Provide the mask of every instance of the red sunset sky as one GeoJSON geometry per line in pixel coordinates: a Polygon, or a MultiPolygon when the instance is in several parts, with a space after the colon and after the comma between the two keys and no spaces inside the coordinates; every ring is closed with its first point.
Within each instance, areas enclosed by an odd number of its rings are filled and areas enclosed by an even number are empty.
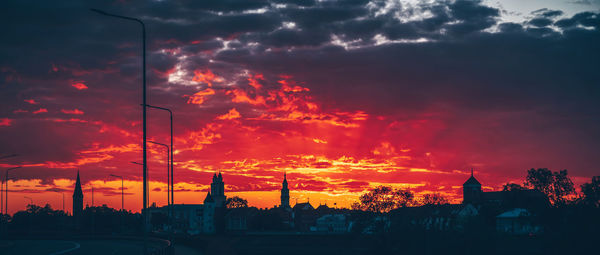
{"type": "MultiPolygon", "coordinates": [[[[463,185],[472,167],[485,190],[498,190],[507,182],[523,183],[527,169],[545,167],[557,171],[566,168],[577,187],[598,173],[597,145],[600,139],[598,74],[599,14],[592,9],[579,16],[566,12],[556,15],[542,11],[521,16],[521,21],[505,20],[502,8],[477,1],[454,1],[392,7],[365,2],[329,4],[325,1],[306,6],[268,4],[221,6],[180,6],[174,3],[146,3],[134,9],[129,1],[112,3],[104,9],[146,19],[148,24],[148,103],[172,109],[175,116],[175,203],[202,203],[214,172],[223,173],[227,195],[245,197],[253,207],[270,207],[279,204],[279,192],[284,171],[290,184],[291,200],[347,207],[372,186],[382,185],[409,188],[419,195],[438,192],[459,203],[463,185]],[[534,19],[547,19],[552,23],[545,25],[534,19]]],[[[0,62],[0,156],[16,153],[20,156],[0,161],[0,170],[19,165],[24,168],[11,172],[9,213],[24,209],[30,196],[36,204],[50,203],[54,208],[62,208],[62,193],[66,194],[65,208],[71,212],[71,196],[78,169],[84,185],[84,204],[91,204],[91,186],[95,187],[94,203],[120,208],[120,181],[109,174],[125,176],[125,209],[139,211],[141,206],[141,167],[129,162],[141,160],[141,94],[139,26],[91,14],[85,6],[67,4],[29,9],[17,4],[15,14],[2,21],[12,24],[1,47],[3,56],[0,62]]],[[[164,148],[149,144],[150,202],[166,205],[166,172],[164,148]]],[[[149,108],[149,140],[169,144],[168,113],[149,108]]]]}

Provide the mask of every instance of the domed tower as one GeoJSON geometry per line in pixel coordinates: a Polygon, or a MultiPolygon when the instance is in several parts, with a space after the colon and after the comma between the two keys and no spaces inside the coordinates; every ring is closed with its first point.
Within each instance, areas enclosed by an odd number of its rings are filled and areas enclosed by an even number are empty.
{"type": "Polygon", "coordinates": [[[289,199],[290,198],[289,195],[288,183],[286,177],[286,173],[284,173],[284,179],[282,184],[281,195],[281,207],[284,208],[290,208],[289,199]]]}
{"type": "Polygon", "coordinates": [[[72,213],[75,218],[80,217],[82,213],[83,207],[83,194],[81,186],[79,171],[77,173],[77,177],[74,191],[73,196],[73,208],[72,213]]]}
{"type": "Polygon", "coordinates": [[[477,203],[481,201],[482,191],[480,182],[474,177],[473,173],[473,169],[471,169],[471,175],[469,179],[463,184],[463,204],[472,203],[477,203]]]}

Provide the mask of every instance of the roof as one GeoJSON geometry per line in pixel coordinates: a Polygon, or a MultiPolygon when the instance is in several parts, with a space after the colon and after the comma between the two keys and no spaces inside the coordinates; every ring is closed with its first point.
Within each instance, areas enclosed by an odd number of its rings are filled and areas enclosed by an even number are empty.
{"type": "Polygon", "coordinates": [[[490,192],[483,192],[482,197],[483,201],[488,202],[495,202],[500,204],[508,208],[525,208],[529,210],[536,209],[541,209],[546,207],[550,205],[547,196],[543,193],[538,190],[534,189],[529,189],[525,190],[502,191],[490,192]]]}
{"type": "Polygon", "coordinates": [[[515,208],[515,209],[508,211],[505,212],[495,217],[500,218],[513,218],[526,217],[531,216],[531,214],[528,210],[521,208],[515,208]]]}
{"type": "Polygon", "coordinates": [[[304,203],[298,203],[294,205],[293,209],[296,210],[314,210],[314,207],[308,202],[304,203]]]}
{"type": "Polygon", "coordinates": [[[477,185],[481,186],[481,184],[472,174],[471,176],[463,185],[463,186],[468,185],[477,185]]]}
{"type": "Polygon", "coordinates": [[[322,204],[318,206],[317,209],[318,210],[330,209],[326,204],[322,204]]]}

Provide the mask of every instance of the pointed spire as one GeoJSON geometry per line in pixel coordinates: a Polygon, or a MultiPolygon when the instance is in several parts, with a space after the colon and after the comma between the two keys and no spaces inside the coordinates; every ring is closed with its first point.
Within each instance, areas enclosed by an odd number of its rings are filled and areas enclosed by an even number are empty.
{"type": "Polygon", "coordinates": [[[473,174],[473,168],[471,168],[471,177],[475,176],[473,174]]]}
{"type": "Polygon", "coordinates": [[[83,193],[82,191],[80,178],[79,169],[77,172],[77,175],[75,187],[73,195],[73,197],[83,197],[83,193]]]}

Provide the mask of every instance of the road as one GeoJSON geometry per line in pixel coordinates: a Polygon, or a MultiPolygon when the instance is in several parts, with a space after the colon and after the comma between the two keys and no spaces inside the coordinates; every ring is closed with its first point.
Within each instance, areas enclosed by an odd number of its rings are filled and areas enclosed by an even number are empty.
{"type": "MultiPolygon", "coordinates": [[[[101,255],[142,254],[143,245],[141,241],[121,240],[76,240],[72,241],[64,240],[14,240],[10,248],[0,250],[0,255],[49,255],[94,255],[96,254],[101,255]]],[[[175,255],[200,255],[200,253],[186,247],[181,247],[175,246],[175,255]]],[[[151,243],[150,247],[158,248],[159,247],[151,243]]]]}

